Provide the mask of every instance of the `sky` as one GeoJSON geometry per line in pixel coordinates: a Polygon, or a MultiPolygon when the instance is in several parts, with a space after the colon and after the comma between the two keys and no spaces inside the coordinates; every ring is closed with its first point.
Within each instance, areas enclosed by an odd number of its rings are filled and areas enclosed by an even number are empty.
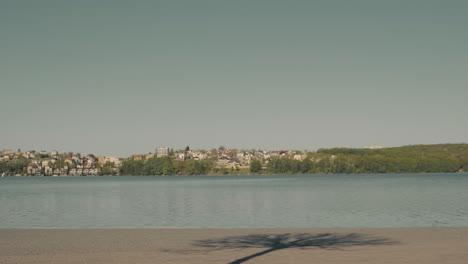
{"type": "Polygon", "coordinates": [[[153,152],[156,147],[208,149],[224,146],[229,148],[277,150],[282,149],[313,150],[332,147],[360,147],[376,145],[387,147],[418,144],[468,143],[468,1],[386,0],[260,1],[256,0],[138,1],[51,0],[31,1],[4,0],[0,5],[0,149],[45,150],[68,151],[125,157],[133,154],[153,152]]]}

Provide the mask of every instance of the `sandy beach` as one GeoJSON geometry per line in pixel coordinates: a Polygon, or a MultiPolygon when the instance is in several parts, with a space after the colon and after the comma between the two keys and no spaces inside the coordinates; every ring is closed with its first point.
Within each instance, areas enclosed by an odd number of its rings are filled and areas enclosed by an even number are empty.
{"type": "Polygon", "coordinates": [[[193,263],[304,263],[468,263],[468,227],[435,227],[431,228],[383,228],[285,229],[197,229],[175,228],[125,229],[0,229],[0,263],[170,263],[174,264],[193,263]]]}

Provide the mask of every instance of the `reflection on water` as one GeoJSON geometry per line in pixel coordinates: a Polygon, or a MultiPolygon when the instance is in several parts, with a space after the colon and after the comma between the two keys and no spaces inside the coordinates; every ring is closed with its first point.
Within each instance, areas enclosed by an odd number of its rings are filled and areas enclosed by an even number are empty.
{"type": "Polygon", "coordinates": [[[388,174],[384,175],[305,175],[283,176],[229,176],[101,177],[50,177],[0,178],[0,228],[95,227],[353,227],[428,226],[468,226],[468,174],[388,174]]]}

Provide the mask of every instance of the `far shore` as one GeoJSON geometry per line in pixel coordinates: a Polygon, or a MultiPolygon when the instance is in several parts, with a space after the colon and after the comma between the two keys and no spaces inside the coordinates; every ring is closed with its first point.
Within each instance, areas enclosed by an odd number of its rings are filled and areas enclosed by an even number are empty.
{"type": "Polygon", "coordinates": [[[299,263],[431,263],[468,263],[468,227],[411,227],[407,228],[245,228],[227,228],[223,229],[201,228],[128,228],[106,229],[0,229],[0,263],[170,263],[175,264],[198,263],[223,263],[227,264],[254,263],[276,264],[299,263]]]}
{"type": "Polygon", "coordinates": [[[339,175],[403,175],[426,174],[457,174],[461,175],[465,174],[468,175],[468,172],[458,171],[460,172],[405,172],[397,173],[399,172],[377,173],[323,173],[309,174],[305,173],[291,174],[275,174],[271,173],[239,174],[217,174],[195,175],[178,174],[170,175],[42,175],[38,176],[26,175],[9,175],[1,176],[0,178],[17,178],[21,177],[36,178],[64,178],[95,177],[182,177],[205,176],[301,176],[316,176],[339,175]]]}

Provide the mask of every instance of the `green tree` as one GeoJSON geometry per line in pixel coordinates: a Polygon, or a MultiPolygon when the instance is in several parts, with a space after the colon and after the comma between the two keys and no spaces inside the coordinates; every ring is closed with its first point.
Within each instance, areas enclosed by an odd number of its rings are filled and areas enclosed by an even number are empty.
{"type": "Polygon", "coordinates": [[[99,164],[100,170],[100,175],[116,175],[117,172],[115,168],[115,164],[112,162],[107,161],[104,165],[99,164]]]}
{"type": "Polygon", "coordinates": [[[146,175],[144,174],[143,173],[144,161],[142,160],[125,160],[127,161],[123,161],[120,170],[120,175],[146,175]]]}
{"type": "Polygon", "coordinates": [[[262,165],[260,161],[256,159],[252,159],[250,165],[250,172],[253,173],[257,173],[261,171],[261,165],[262,165]]]}

